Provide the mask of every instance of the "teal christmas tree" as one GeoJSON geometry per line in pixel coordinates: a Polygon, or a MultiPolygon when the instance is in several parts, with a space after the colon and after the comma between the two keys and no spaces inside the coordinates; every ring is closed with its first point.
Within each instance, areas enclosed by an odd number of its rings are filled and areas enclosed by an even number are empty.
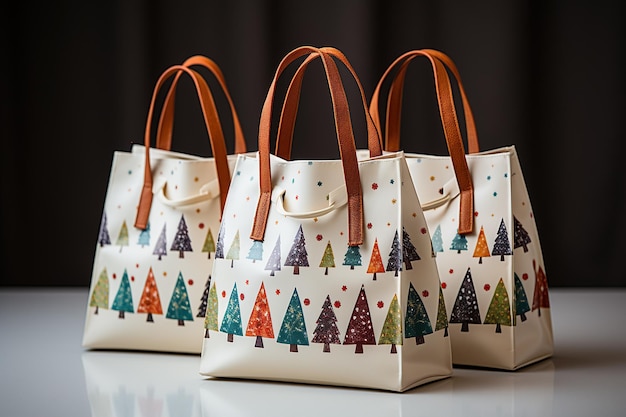
{"type": "Polygon", "coordinates": [[[520,223],[516,217],[514,217],[514,249],[517,248],[522,247],[524,252],[528,252],[527,244],[531,243],[531,239],[528,233],[523,226],[521,222],[520,223]]]}
{"type": "Polygon", "coordinates": [[[166,224],[164,224],[154,249],[153,254],[158,256],[158,260],[162,260],[162,256],[166,256],[167,254],[166,231],[166,224]]]}
{"type": "Polygon", "coordinates": [[[310,341],[313,343],[323,343],[323,352],[328,353],[330,352],[330,344],[341,344],[339,334],[339,330],[337,326],[337,318],[333,309],[329,294],[327,296],[322,306],[322,310],[316,322],[316,327],[313,333],[315,337],[310,341]]]}
{"type": "Polygon", "coordinates": [[[527,295],[524,289],[523,284],[516,272],[514,276],[515,284],[515,316],[519,315],[522,322],[526,321],[528,317],[524,314],[531,310],[527,296],[527,295]]]}
{"type": "Polygon", "coordinates": [[[145,229],[140,232],[137,244],[141,246],[142,247],[151,245],[150,244],[150,223],[148,222],[145,229]]]}
{"type": "Polygon", "coordinates": [[[411,261],[415,261],[421,259],[417,251],[404,227],[403,228],[403,237],[402,250],[403,260],[405,264],[406,269],[408,270],[412,269],[411,261]]]}
{"type": "Polygon", "coordinates": [[[432,246],[433,252],[444,252],[443,242],[442,238],[442,234],[440,225],[438,225],[435,230],[435,231],[432,236],[432,246]]]}
{"type": "Polygon", "coordinates": [[[182,214],[178,225],[177,232],[172,243],[170,250],[179,252],[179,258],[184,258],[184,252],[187,251],[192,252],[191,241],[189,235],[187,226],[183,215],[182,214]]]}
{"type": "Polygon", "coordinates": [[[466,237],[457,233],[456,234],[452,241],[451,245],[450,250],[457,250],[457,253],[461,253],[462,249],[464,251],[468,249],[468,243],[466,237]]]}
{"type": "Polygon", "coordinates": [[[107,224],[107,219],[106,212],[103,212],[99,231],[98,236],[98,242],[101,247],[105,245],[110,245],[111,243],[110,237],[107,224]]]}
{"type": "Polygon", "coordinates": [[[261,261],[262,260],[263,250],[263,243],[262,241],[258,241],[254,240],[252,245],[250,249],[246,258],[251,259],[253,263],[257,260],[261,261]]]}
{"type": "Polygon", "coordinates": [[[511,246],[510,248],[508,233],[503,219],[502,219],[498,230],[494,245],[492,251],[492,255],[500,255],[500,260],[504,262],[504,255],[512,255],[511,246]]]}
{"type": "Polygon", "coordinates": [[[301,224],[294,239],[294,242],[287,256],[284,266],[294,266],[293,273],[295,275],[299,274],[299,267],[309,267],[308,259],[308,255],[305,246],[305,240],[301,224]]]}
{"type": "Polygon", "coordinates": [[[350,266],[350,269],[353,270],[355,266],[361,266],[361,257],[360,250],[359,246],[349,246],[344,256],[344,260],[343,265],[350,266]]]}
{"type": "Polygon", "coordinates": [[[281,264],[280,241],[280,236],[279,236],[271,253],[264,270],[268,270],[272,272],[270,272],[270,276],[275,276],[275,271],[281,271],[281,264]]]}
{"type": "Polygon", "coordinates": [[[367,299],[364,285],[362,285],[356,301],[351,316],[345,335],[343,344],[348,345],[352,344],[356,345],[354,353],[359,354],[363,353],[363,345],[376,345],[376,341],[372,323],[370,311],[367,299]]]}
{"type": "Polygon", "coordinates": [[[470,268],[468,268],[462,282],[453,307],[449,323],[462,323],[461,332],[469,332],[469,324],[481,324],[481,321],[476,292],[474,286],[470,268]]]}
{"type": "Polygon", "coordinates": [[[129,278],[126,269],[124,271],[120,285],[111,307],[111,309],[119,312],[118,316],[121,320],[125,318],[125,312],[133,313],[134,311],[132,295],[129,278]]]}
{"type": "Polygon", "coordinates": [[[178,320],[178,326],[184,326],[184,321],[193,321],[193,317],[192,310],[190,305],[188,292],[181,272],[180,271],[173,291],[167,311],[166,318],[178,320]]]}
{"type": "Polygon", "coordinates": [[[309,344],[302,306],[296,289],[294,289],[289,305],[285,314],[283,320],[276,342],[290,345],[290,352],[298,352],[298,345],[308,346],[309,344]]]}
{"type": "Polygon", "coordinates": [[[233,342],[233,335],[243,336],[242,321],[239,301],[239,297],[236,282],[233,287],[223,319],[220,328],[220,332],[227,333],[227,342],[233,342]]]}
{"type": "Polygon", "coordinates": [[[410,283],[407,299],[407,306],[405,318],[405,338],[408,339],[414,337],[417,345],[425,343],[424,336],[433,333],[432,326],[426,309],[418,293],[415,289],[412,283],[410,283]]]}
{"type": "Polygon", "coordinates": [[[402,249],[400,245],[398,231],[396,230],[394,238],[392,244],[391,252],[389,253],[389,257],[386,269],[388,271],[395,271],[395,276],[398,276],[398,271],[402,270],[402,249]]]}

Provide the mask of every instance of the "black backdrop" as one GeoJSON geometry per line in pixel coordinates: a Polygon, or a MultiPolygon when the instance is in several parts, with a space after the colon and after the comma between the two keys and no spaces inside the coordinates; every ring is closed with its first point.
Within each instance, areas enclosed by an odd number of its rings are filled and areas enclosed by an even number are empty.
{"type": "MultiPolygon", "coordinates": [[[[398,55],[411,49],[436,48],[449,54],[459,67],[475,115],[482,150],[514,144],[518,150],[540,233],[549,282],[553,286],[625,286],[626,280],[622,258],[626,225],[623,123],[624,97],[624,18],[615,2],[497,1],[339,0],[307,2],[279,1],[122,1],[101,2],[40,2],[5,2],[0,18],[1,44],[2,220],[1,285],[87,286],[113,150],[128,150],[131,142],[141,142],[153,86],[162,71],[192,55],[201,53],[215,60],[223,71],[241,119],[249,148],[255,151],[259,112],[275,68],[286,53],[300,45],[335,46],[344,52],[356,69],[369,97],[381,73],[398,55]]],[[[429,65],[416,59],[408,74],[404,106],[403,146],[408,152],[445,153],[445,148],[429,65]]],[[[312,68],[307,75],[297,123],[294,158],[336,157],[334,130],[327,89],[321,88],[322,76],[312,68]]],[[[182,83],[177,105],[173,150],[210,155],[198,105],[189,84],[182,83]]],[[[363,124],[355,117],[355,133],[363,132],[363,124]]]]}

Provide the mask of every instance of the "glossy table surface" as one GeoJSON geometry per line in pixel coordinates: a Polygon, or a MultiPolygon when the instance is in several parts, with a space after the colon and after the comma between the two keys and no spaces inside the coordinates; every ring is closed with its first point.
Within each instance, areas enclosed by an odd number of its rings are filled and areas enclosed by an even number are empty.
{"type": "Polygon", "coordinates": [[[198,374],[199,356],[193,355],[88,351],[82,348],[81,341],[87,301],[87,289],[16,289],[0,288],[0,417],[77,416],[154,417],[301,416],[371,416],[382,417],[405,416],[591,416],[626,416],[626,289],[573,289],[557,288],[551,290],[551,310],[555,336],[555,356],[515,372],[456,368],[451,378],[425,385],[401,394],[361,389],[338,388],[282,383],[206,379],[198,374]]]}

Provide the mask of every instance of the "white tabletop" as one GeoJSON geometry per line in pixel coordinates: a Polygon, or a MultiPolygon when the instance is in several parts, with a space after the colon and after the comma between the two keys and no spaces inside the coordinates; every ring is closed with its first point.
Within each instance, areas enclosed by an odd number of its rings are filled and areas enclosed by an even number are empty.
{"type": "Polygon", "coordinates": [[[87,289],[0,289],[0,417],[77,416],[154,417],[263,416],[365,417],[423,416],[553,416],[574,417],[626,416],[626,329],[624,325],[626,289],[551,289],[551,302],[556,351],[554,357],[514,372],[454,368],[454,376],[402,393],[281,383],[206,379],[198,374],[199,356],[190,355],[86,351],[81,343],[87,300],[87,289]]]}

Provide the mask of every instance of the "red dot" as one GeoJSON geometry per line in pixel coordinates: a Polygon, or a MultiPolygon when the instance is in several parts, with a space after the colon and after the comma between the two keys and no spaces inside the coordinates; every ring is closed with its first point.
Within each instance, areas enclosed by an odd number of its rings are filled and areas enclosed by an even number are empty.
{"type": "Polygon", "coordinates": [[[421,230],[420,230],[422,234],[426,234],[427,233],[427,229],[424,227],[422,227],[421,230]]]}
{"type": "Polygon", "coordinates": [[[425,289],[422,293],[423,297],[427,297],[429,296],[429,292],[426,290],[425,289]]]}
{"type": "Polygon", "coordinates": [[[371,187],[374,191],[375,190],[378,188],[378,184],[376,183],[372,183],[371,187]]]}
{"type": "Polygon", "coordinates": [[[245,280],[245,285],[249,285],[249,280],[247,280],[249,279],[245,280]]]}
{"type": "Polygon", "coordinates": [[[455,271],[453,269],[449,269],[449,273],[451,274],[455,271]]]}
{"type": "Polygon", "coordinates": [[[135,265],[137,269],[138,267],[139,269],[139,264],[138,263],[135,265]]]}
{"type": "Polygon", "coordinates": [[[198,229],[203,229],[205,227],[204,223],[199,223],[198,227],[200,228],[198,229]]]}
{"type": "Polygon", "coordinates": [[[226,292],[224,291],[223,290],[221,294],[224,299],[226,296],[226,292]]]}
{"type": "Polygon", "coordinates": [[[345,285],[343,285],[341,289],[345,292],[347,290],[347,286],[345,285]]]}
{"type": "Polygon", "coordinates": [[[130,279],[133,283],[135,281],[135,277],[133,276],[132,275],[130,279]]]}
{"type": "Polygon", "coordinates": [[[527,273],[525,273],[522,275],[522,279],[524,280],[528,280],[528,278],[529,278],[527,273]]]}
{"type": "Polygon", "coordinates": [[[193,279],[189,279],[188,281],[188,285],[192,286],[194,283],[193,279]]]}
{"type": "Polygon", "coordinates": [[[446,282],[442,282],[441,284],[441,288],[444,289],[448,288],[447,287],[447,283],[446,282]]]}
{"type": "Polygon", "coordinates": [[[112,276],[113,279],[116,279],[117,277],[118,276],[114,273],[112,276]]]}
{"type": "Polygon", "coordinates": [[[490,285],[489,284],[485,284],[484,286],[484,290],[487,291],[491,290],[490,289],[490,285]]]}
{"type": "Polygon", "coordinates": [[[317,241],[321,241],[323,238],[324,237],[320,234],[316,234],[318,235],[316,237],[317,241]]]}
{"type": "Polygon", "coordinates": [[[239,296],[241,301],[243,301],[245,297],[243,293],[242,292],[239,296]]]}
{"type": "Polygon", "coordinates": [[[372,228],[372,223],[370,222],[367,224],[367,228],[370,229],[372,228]]]}
{"type": "Polygon", "coordinates": [[[477,217],[479,213],[478,211],[475,211],[474,214],[475,217],[477,217]]]}
{"type": "Polygon", "coordinates": [[[340,300],[339,302],[338,300],[334,302],[334,307],[336,308],[340,308],[341,306],[340,300]]]}
{"type": "Polygon", "coordinates": [[[303,302],[305,306],[309,306],[310,304],[310,300],[309,298],[305,298],[303,301],[303,302]]]}
{"type": "Polygon", "coordinates": [[[377,302],[377,306],[380,310],[381,309],[384,307],[384,302],[381,300],[377,302]]]}

